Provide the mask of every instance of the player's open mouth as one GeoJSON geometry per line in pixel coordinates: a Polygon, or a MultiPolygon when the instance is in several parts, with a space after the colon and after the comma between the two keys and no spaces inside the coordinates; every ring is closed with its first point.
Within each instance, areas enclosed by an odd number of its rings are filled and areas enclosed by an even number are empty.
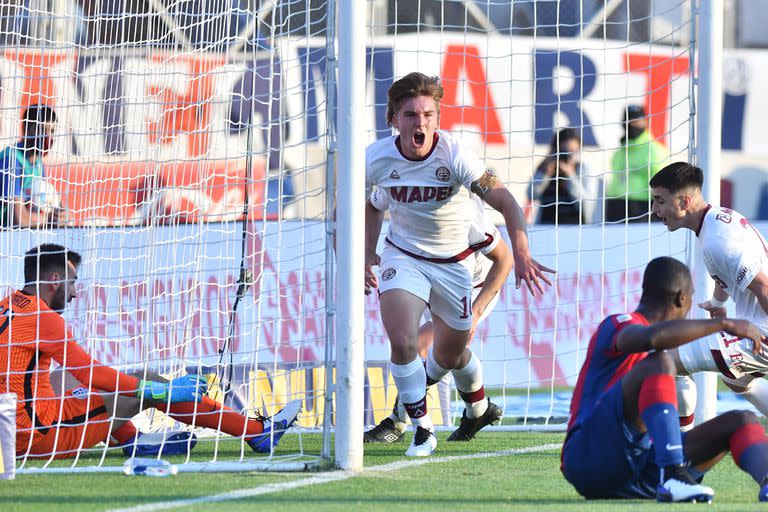
{"type": "Polygon", "coordinates": [[[414,145],[418,146],[422,146],[424,144],[425,140],[425,134],[420,132],[415,132],[413,136],[414,145]]]}

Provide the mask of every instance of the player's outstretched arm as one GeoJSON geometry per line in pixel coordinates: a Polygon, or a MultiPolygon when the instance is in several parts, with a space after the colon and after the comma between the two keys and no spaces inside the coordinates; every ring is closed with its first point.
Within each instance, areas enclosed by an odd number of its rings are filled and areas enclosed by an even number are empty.
{"type": "Polygon", "coordinates": [[[39,350],[50,356],[81,383],[86,387],[109,392],[116,392],[122,396],[141,397],[157,401],[164,401],[154,396],[165,395],[166,401],[181,402],[200,401],[206,390],[206,382],[195,376],[185,376],[170,382],[157,382],[143,381],[107,366],[92,358],[72,337],[71,333],[64,328],[64,320],[58,315],[50,311],[41,323],[40,336],[37,345],[39,350]]]}
{"type": "Polygon", "coordinates": [[[698,307],[707,311],[711,318],[725,318],[727,315],[727,310],[725,304],[729,297],[728,293],[722,288],[722,286],[716,283],[713,294],[713,298],[703,303],[698,304],[698,307]]]}
{"type": "Polygon", "coordinates": [[[743,338],[749,338],[753,340],[756,353],[762,351],[762,344],[767,341],[757,327],[747,320],[742,320],[723,318],[721,319],[691,320],[672,320],[658,323],[648,326],[630,325],[621,330],[616,338],[616,349],[624,353],[639,353],[654,350],[672,349],[721,330],[732,335],[743,338]]]}
{"type": "Polygon", "coordinates": [[[62,317],[51,311],[40,313],[38,337],[36,346],[39,351],[49,356],[80,382],[83,386],[109,392],[116,392],[124,396],[135,396],[138,385],[138,379],[118,371],[95,360],[74,340],[70,331],[65,327],[65,323],[62,317]]]}
{"type": "Polygon", "coordinates": [[[488,272],[478,295],[472,303],[473,317],[478,318],[483,314],[487,306],[500,290],[506,280],[514,265],[513,255],[502,238],[493,250],[485,255],[485,256],[493,262],[488,272]]]}
{"type": "Polygon", "coordinates": [[[373,206],[370,201],[366,201],[365,226],[365,295],[371,294],[372,289],[378,287],[378,283],[376,275],[372,268],[380,264],[380,258],[376,251],[376,249],[384,217],[384,212],[373,206]]]}
{"type": "Polygon", "coordinates": [[[537,289],[542,294],[544,290],[539,280],[551,286],[551,282],[544,272],[554,273],[555,271],[542,265],[531,257],[529,248],[525,221],[522,211],[517,202],[508,190],[489,169],[483,176],[471,184],[470,189],[487,203],[503,215],[511,243],[512,254],[514,258],[515,284],[518,289],[523,281],[534,296],[537,289]]]}

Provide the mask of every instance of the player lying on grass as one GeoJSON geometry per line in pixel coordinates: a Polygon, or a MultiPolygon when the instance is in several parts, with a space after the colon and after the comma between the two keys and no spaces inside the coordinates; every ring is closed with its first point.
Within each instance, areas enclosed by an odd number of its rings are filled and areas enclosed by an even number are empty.
{"type": "MultiPolygon", "coordinates": [[[[703,174],[701,169],[684,162],[678,162],[666,166],[650,180],[653,200],[652,210],[672,232],[683,227],[694,232],[708,273],[716,283],[713,298],[699,305],[717,319],[726,316],[725,306],[729,297],[735,301],[735,317],[750,319],[764,334],[768,334],[768,245],[763,237],[747,219],[734,210],[709,205],[702,196],[703,174]]],[[[759,345],[755,347],[750,339],[742,339],[719,332],[679,348],[674,356],[680,375],[690,375],[699,371],[719,372],[724,383],[731,389],[751,402],[763,415],[768,415],[768,383],[762,377],[768,373],[768,358],[759,345]]],[[[677,380],[681,407],[681,424],[692,425],[696,398],[696,389],[689,377],[677,380]]]]}
{"type": "MultiPolygon", "coordinates": [[[[474,334],[476,326],[490,314],[498,301],[499,293],[513,266],[512,255],[497,228],[485,213],[480,202],[476,201],[471,203],[475,208],[478,221],[471,239],[478,240],[489,234],[494,238],[491,244],[479,250],[471,257],[475,259],[473,277],[472,303],[473,323],[470,336],[470,341],[474,334]]],[[[500,408],[488,400],[486,410],[479,415],[470,401],[466,402],[460,425],[446,440],[450,441],[470,441],[481,428],[501,420],[502,412],[500,408]]],[[[407,428],[408,416],[398,396],[391,414],[370,430],[364,434],[364,443],[390,443],[403,440],[407,428]]],[[[436,376],[429,374],[437,366],[431,349],[434,338],[434,328],[429,311],[425,310],[418,333],[418,348],[419,356],[430,363],[425,366],[428,387],[436,383],[436,376]]],[[[471,373],[460,370],[452,370],[460,396],[471,399],[474,393],[484,393],[482,373],[476,383],[471,373]]],[[[389,199],[382,189],[378,188],[371,194],[370,203],[379,210],[386,211],[389,207],[389,199]]],[[[449,384],[450,374],[445,374],[441,380],[449,384]]]]}
{"type": "Polygon", "coordinates": [[[211,428],[242,438],[258,453],[269,453],[300,413],[301,401],[292,402],[271,418],[250,419],[207,397],[204,378],[189,374],[167,382],[144,379],[117,371],[94,360],[74,340],[61,315],[66,305],[76,296],[75,285],[82,256],[59,245],[45,243],[26,252],[24,264],[25,287],[0,301],[0,391],[16,393],[18,397],[16,447],[19,456],[64,458],[75,456],[79,451],[110,440],[122,447],[127,455],[137,455],[186,453],[195,443],[194,435],[185,432],[168,437],[141,436],[129,419],[142,410],[153,407],[186,424],[211,428]],[[52,359],[63,368],[52,381],[49,371],[52,359]]]}
{"type": "Polygon", "coordinates": [[[652,260],[645,269],[640,302],[634,313],[609,316],[601,322],[591,339],[572,399],[568,429],[562,452],[562,470],[565,477],[582,496],[591,499],[626,498],[655,498],[660,501],[710,501],[714,495],[712,489],[697,482],[729,449],[738,466],[750,475],[760,485],[759,501],[768,501],[768,439],[756,416],[748,411],[731,411],[706,422],[683,435],[678,423],[673,360],[666,351],[721,330],[736,336],[748,338],[759,344],[763,341],[761,333],[750,321],[727,319],[686,320],[694,294],[689,269],[674,258],[663,257],[652,260]]]}
{"type": "MultiPolygon", "coordinates": [[[[469,202],[481,199],[504,215],[515,263],[516,285],[525,282],[532,294],[536,288],[543,293],[540,280],[550,283],[545,274],[548,269],[531,258],[525,224],[521,209],[509,191],[459,139],[447,132],[438,130],[440,102],[444,93],[438,78],[414,72],[394,82],[388,91],[387,120],[399,133],[372,143],[366,150],[366,183],[369,188],[379,186],[389,195],[391,220],[381,257],[376,252],[383,214],[366,200],[366,233],[365,244],[366,288],[378,287],[382,321],[390,341],[391,353],[390,369],[407,413],[415,427],[415,434],[406,456],[428,456],[435,450],[437,442],[426,402],[426,371],[417,351],[418,328],[422,313],[429,303],[435,329],[434,359],[438,366],[430,374],[439,377],[454,369],[464,369],[474,382],[482,384],[479,359],[467,348],[473,323],[472,304],[472,266],[465,259],[492,241],[488,238],[474,245],[468,245],[472,223],[469,202]],[[476,197],[458,193],[463,188],[471,190],[476,197]],[[381,281],[371,268],[379,265],[381,281]]],[[[488,400],[479,394],[466,398],[479,416],[486,411],[488,400]]]]}

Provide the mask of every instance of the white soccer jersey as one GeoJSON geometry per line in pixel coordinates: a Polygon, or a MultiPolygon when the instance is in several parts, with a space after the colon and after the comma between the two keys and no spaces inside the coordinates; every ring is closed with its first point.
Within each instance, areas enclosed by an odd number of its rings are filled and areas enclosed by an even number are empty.
{"type": "MultiPolygon", "coordinates": [[[[475,211],[465,212],[465,216],[472,219],[468,241],[469,246],[486,240],[490,234],[493,240],[490,244],[480,249],[472,256],[476,259],[473,269],[473,287],[482,286],[493,262],[485,256],[496,248],[501,238],[501,234],[490,218],[485,212],[482,202],[478,200],[471,203],[475,211]]],[[[389,195],[382,187],[376,187],[371,194],[369,200],[376,209],[383,211],[389,210],[391,203],[389,195]]],[[[471,192],[463,191],[458,194],[467,193],[474,196],[471,192]]]]}
{"type": "Polygon", "coordinates": [[[768,272],[768,245],[760,233],[739,213],[727,208],[719,207],[710,207],[703,217],[701,226],[697,232],[698,242],[708,273],[730,296],[735,301],[735,317],[748,319],[760,327],[764,333],[768,333],[768,316],[763,310],[754,294],[746,288],[760,271],[768,272]]]}
{"type": "Polygon", "coordinates": [[[473,194],[459,193],[462,187],[469,189],[470,185],[485,174],[485,167],[481,160],[452,134],[438,130],[434,149],[424,160],[412,161],[402,155],[396,144],[397,136],[383,138],[371,144],[366,151],[366,181],[369,189],[374,186],[380,187],[390,200],[389,208],[391,218],[387,239],[398,248],[426,258],[451,258],[467,250],[472,222],[468,222],[467,211],[476,212],[477,206],[472,203],[480,200],[473,194]]]}

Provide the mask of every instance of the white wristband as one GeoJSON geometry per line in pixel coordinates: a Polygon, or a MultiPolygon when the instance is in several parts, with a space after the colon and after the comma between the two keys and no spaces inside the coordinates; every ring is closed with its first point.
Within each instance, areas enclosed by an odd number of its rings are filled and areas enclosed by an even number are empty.
{"type": "Polygon", "coordinates": [[[714,296],[709,299],[710,304],[714,307],[717,308],[723,308],[725,307],[727,303],[727,298],[725,301],[721,301],[717,300],[714,296]]]}

